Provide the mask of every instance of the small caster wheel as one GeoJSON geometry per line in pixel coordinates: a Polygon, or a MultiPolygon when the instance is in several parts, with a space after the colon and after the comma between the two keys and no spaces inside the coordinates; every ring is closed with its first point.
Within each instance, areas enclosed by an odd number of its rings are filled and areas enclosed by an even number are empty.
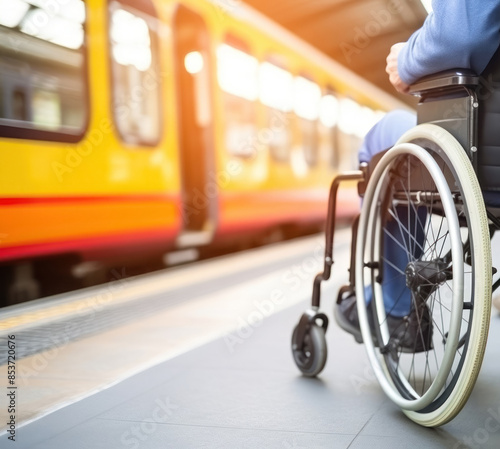
{"type": "Polygon", "coordinates": [[[294,343],[298,329],[298,325],[294,328],[292,339],[292,350],[294,361],[301,372],[308,377],[314,377],[322,371],[325,365],[327,357],[327,346],[325,336],[325,329],[314,323],[308,325],[305,335],[304,334],[303,348],[294,347],[294,343]]]}

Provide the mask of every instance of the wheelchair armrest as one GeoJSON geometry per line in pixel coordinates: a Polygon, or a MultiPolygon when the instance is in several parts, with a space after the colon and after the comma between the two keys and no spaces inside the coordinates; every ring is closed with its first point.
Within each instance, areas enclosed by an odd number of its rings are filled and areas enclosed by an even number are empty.
{"type": "Polygon", "coordinates": [[[409,87],[409,93],[413,95],[420,96],[435,91],[435,92],[449,88],[455,88],[460,86],[473,87],[477,86],[479,83],[479,78],[473,71],[466,69],[454,69],[427,76],[420,79],[409,87]]]}

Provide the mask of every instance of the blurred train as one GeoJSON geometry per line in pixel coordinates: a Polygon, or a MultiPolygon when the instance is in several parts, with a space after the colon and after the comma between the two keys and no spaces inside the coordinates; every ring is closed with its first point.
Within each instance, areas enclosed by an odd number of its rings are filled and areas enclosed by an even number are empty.
{"type": "MultiPolygon", "coordinates": [[[[207,1],[203,0],[0,0],[0,294],[3,305],[50,293],[50,288],[41,291],[36,278],[51,270],[63,278],[83,262],[120,260],[124,257],[139,258],[154,253],[173,254],[267,235],[275,231],[317,227],[325,218],[328,183],[337,171],[356,168],[356,150],[367,129],[387,110],[402,105],[238,0],[207,1]]],[[[351,214],[358,203],[346,200],[340,213],[351,214]]]]}

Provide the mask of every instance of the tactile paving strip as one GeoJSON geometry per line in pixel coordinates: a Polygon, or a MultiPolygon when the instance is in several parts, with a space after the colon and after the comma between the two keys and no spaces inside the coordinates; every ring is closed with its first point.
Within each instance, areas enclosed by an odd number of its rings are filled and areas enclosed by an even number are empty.
{"type": "MultiPolygon", "coordinates": [[[[69,342],[143,318],[175,305],[200,296],[200,294],[206,295],[248,280],[295,263],[300,263],[303,259],[303,255],[284,261],[275,262],[268,264],[263,263],[260,267],[227,276],[222,276],[205,282],[197,283],[193,277],[193,285],[120,304],[113,304],[106,307],[78,311],[73,314],[62,319],[16,331],[14,330],[16,342],[16,360],[47,350],[63,346],[69,342]]],[[[11,332],[7,330],[0,335],[0,365],[6,364],[8,359],[8,348],[7,344],[8,336],[11,332]]],[[[68,305],[62,305],[63,310],[68,305]]]]}

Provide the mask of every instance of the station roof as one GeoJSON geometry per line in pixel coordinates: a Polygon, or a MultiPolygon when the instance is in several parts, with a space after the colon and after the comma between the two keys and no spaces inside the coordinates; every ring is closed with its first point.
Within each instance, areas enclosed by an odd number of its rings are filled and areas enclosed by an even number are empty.
{"type": "Polygon", "coordinates": [[[416,0],[249,0],[245,0],[246,3],[258,10],[340,63],[376,85],[410,104],[415,105],[414,99],[404,95],[398,95],[389,83],[385,69],[385,60],[390,48],[394,43],[406,41],[412,33],[422,25],[427,13],[421,2],[416,0]]]}

